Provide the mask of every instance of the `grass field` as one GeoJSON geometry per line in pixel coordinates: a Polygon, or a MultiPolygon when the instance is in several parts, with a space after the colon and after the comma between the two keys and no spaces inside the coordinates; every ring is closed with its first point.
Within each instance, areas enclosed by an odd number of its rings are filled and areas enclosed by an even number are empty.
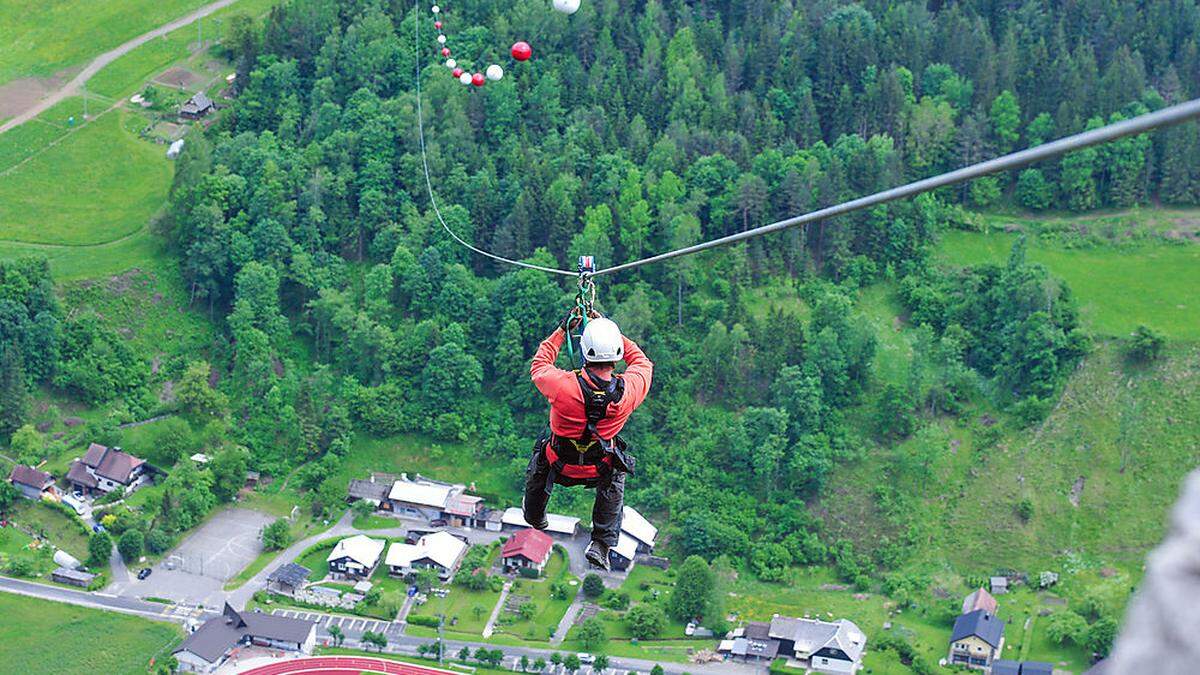
{"type": "Polygon", "coordinates": [[[36,532],[41,533],[53,544],[80,560],[86,560],[88,553],[87,543],[88,535],[81,521],[72,519],[64,513],[40,502],[22,500],[9,510],[13,520],[36,532]]]}
{"type": "Polygon", "coordinates": [[[477,492],[493,503],[520,503],[517,485],[508,471],[508,465],[480,461],[474,449],[464,444],[437,442],[421,437],[408,435],[381,439],[360,433],[356,435],[351,448],[340,464],[335,477],[340,483],[355,478],[365,478],[370,472],[413,473],[418,472],[442,480],[476,485],[477,492]]]}
{"type": "Polygon", "coordinates": [[[542,643],[551,635],[571,603],[570,598],[556,599],[551,597],[550,589],[553,583],[561,583],[573,578],[570,574],[565,555],[561,549],[556,548],[544,571],[542,579],[536,581],[517,577],[511,592],[512,596],[528,596],[536,611],[531,619],[523,620],[516,616],[502,612],[496,627],[496,634],[510,636],[521,640],[542,643]]]}
{"type": "Polygon", "coordinates": [[[110,242],[130,235],[143,228],[162,203],[171,179],[172,170],[162,147],[142,141],[122,127],[121,116],[128,113],[116,111],[99,118],[63,139],[60,143],[0,176],[0,239],[24,243],[72,245],[89,245],[110,242]]]}
{"type": "MultiPolygon", "coordinates": [[[[1032,237],[1028,243],[1028,259],[1044,264],[1053,274],[1065,280],[1078,300],[1086,327],[1099,335],[1126,336],[1139,324],[1146,324],[1174,338],[1200,340],[1200,292],[1200,245],[1151,240],[1120,246],[1099,246],[1072,249],[1045,244],[1032,237]]],[[[953,231],[944,234],[939,247],[939,256],[946,261],[962,265],[990,262],[1003,264],[1018,234],[953,231]]]]}
{"type": "Polygon", "coordinates": [[[102,673],[116,675],[133,675],[147,672],[147,664],[152,657],[165,655],[167,648],[182,638],[181,630],[172,624],[154,622],[140,618],[8,594],[0,594],[0,660],[6,673],[102,673]]]}
{"type": "Polygon", "coordinates": [[[0,84],[22,77],[33,76],[46,77],[70,67],[82,65],[96,56],[205,4],[207,0],[110,0],[106,2],[80,2],[69,0],[46,0],[35,2],[24,0],[0,0],[0,26],[5,26],[5,38],[0,44],[0,84]]]}

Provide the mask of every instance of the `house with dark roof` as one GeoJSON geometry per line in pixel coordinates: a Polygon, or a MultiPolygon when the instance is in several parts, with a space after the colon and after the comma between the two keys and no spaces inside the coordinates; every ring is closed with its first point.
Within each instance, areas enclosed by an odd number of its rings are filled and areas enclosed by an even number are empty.
{"type": "Polygon", "coordinates": [[[718,647],[718,652],[725,655],[732,660],[746,662],[771,662],[777,657],[780,646],[780,641],[770,637],[770,624],[765,622],[750,622],[745,626],[731,631],[718,647]]]}
{"type": "Polygon", "coordinates": [[[215,110],[215,104],[204,92],[198,92],[184,103],[179,112],[179,116],[188,119],[197,120],[207,115],[215,110]]]}
{"type": "Polygon", "coordinates": [[[966,614],[978,609],[982,609],[991,614],[995,614],[998,608],[998,604],[995,598],[986,590],[981,587],[965,597],[962,606],[961,614],[966,614]]]}
{"type": "Polygon", "coordinates": [[[826,673],[853,673],[861,667],[862,656],[865,649],[866,637],[856,624],[846,619],[830,622],[813,619],[784,617],[776,615],[769,624],[768,637],[779,641],[778,656],[786,658],[790,666],[826,673]]]}
{"type": "Polygon", "coordinates": [[[1053,664],[1046,662],[1041,662],[1029,661],[1021,662],[1010,660],[998,659],[993,662],[991,670],[991,675],[1053,675],[1053,664]]]}
{"type": "Polygon", "coordinates": [[[991,668],[993,661],[1002,653],[1005,623],[994,615],[982,609],[978,609],[961,615],[956,620],[952,631],[948,661],[952,664],[987,670],[991,668]]]}
{"type": "Polygon", "coordinates": [[[504,569],[508,572],[516,572],[523,568],[530,568],[541,572],[550,558],[552,552],[553,542],[552,538],[543,532],[532,529],[526,529],[516,533],[507,540],[502,547],[501,554],[504,569]]]}
{"type": "Polygon", "coordinates": [[[96,492],[107,493],[117,489],[128,490],[135,489],[147,475],[148,466],[144,460],[124,452],[119,448],[111,448],[92,442],[83,457],[72,463],[66,477],[74,490],[88,494],[96,492]]]}
{"type": "Polygon", "coordinates": [[[385,480],[378,474],[372,473],[368,479],[353,479],[349,481],[348,490],[348,502],[366,501],[372,504],[376,509],[391,510],[391,503],[388,498],[394,479],[385,480]]]}
{"type": "Polygon", "coordinates": [[[303,586],[311,573],[310,569],[296,563],[292,562],[280,566],[270,573],[267,580],[267,590],[281,595],[294,596],[297,590],[303,586]]]}
{"type": "Polygon", "coordinates": [[[39,500],[45,495],[55,496],[57,492],[54,486],[54,478],[50,474],[25,465],[16,465],[12,470],[8,480],[21,492],[22,496],[28,499],[39,500]]]}
{"type": "Polygon", "coordinates": [[[179,670],[186,672],[210,673],[218,669],[239,646],[251,645],[307,654],[311,654],[316,641],[316,623],[307,620],[254,612],[237,612],[226,602],[222,614],[207,621],[188,636],[172,653],[179,663],[179,670]]]}

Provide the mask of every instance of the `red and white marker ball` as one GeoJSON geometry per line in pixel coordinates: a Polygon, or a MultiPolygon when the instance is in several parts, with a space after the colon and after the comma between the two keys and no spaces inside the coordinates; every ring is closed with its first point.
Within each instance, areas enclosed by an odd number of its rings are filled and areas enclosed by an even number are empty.
{"type": "Polygon", "coordinates": [[[523,41],[518,41],[511,47],[511,54],[514,59],[521,62],[529,60],[532,55],[532,50],[529,44],[523,41]]]}
{"type": "Polygon", "coordinates": [[[435,29],[441,30],[443,25],[441,21],[439,20],[440,21],[435,21],[434,24],[435,29]]]}
{"type": "Polygon", "coordinates": [[[472,75],[472,84],[476,87],[481,87],[485,85],[486,79],[483,73],[476,73],[472,75]]]}
{"type": "Polygon", "coordinates": [[[442,48],[441,53],[443,57],[448,57],[452,54],[449,48],[442,48]]]}
{"type": "Polygon", "coordinates": [[[455,79],[460,78],[464,72],[462,68],[456,67],[452,70],[452,74],[455,79]]]}

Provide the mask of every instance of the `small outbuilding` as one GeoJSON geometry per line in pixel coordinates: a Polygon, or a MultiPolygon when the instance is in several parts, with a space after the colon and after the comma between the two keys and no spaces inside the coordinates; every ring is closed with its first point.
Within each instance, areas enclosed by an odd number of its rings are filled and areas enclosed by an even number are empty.
{"type": "Polygon", "coordinates": [[[179,112],[179,116],[186,119],[198,120],[209,114],[215,110],[215,104],[204,92],[198,92],[184,103],[179,112]]]}
{"type": "Polygon", "coordinates": [[[288,563],[276,568],[268,577],[266,590],[288,596],[294,596],[297,590],[301,588],[307,580],[312,571],[307,567],[294,563],[288,563]]]}
{"type": "Polygon", "coordinates": [[[72,585],[85,588],[90,585],[97,575],[77,570],[64,567],[58,567],[51,574],[52,581],[59,583],[72,585]]]}

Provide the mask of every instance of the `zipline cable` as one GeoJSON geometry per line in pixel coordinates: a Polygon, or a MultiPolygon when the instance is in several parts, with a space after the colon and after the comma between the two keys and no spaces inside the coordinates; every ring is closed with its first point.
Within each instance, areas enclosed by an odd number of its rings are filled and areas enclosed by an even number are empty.
{"type": "Polygon", "coordinates": [[[430,171],[428,163],[423,121],[421,86],[422,56],[422,46],[420,42],[420,26],[422,19],[420,9],[420,0],[414,0],[415,44],[415,78],[416,108],[420,146],[425,180],[429,198],[437,219],[445,231],[459,244],[476,253],[500,262],[548,273],[574,277],[578,276],[578,272],[570,271],[547,267],[503,257],[477,247],[465,241],[450,228],[442,216],[433,191],[430,171]]]}
{"type": "Polygon", "coordinates": [[[1136,117],[972,165],[949,172],[760,227],[702,243],[595,271],[594,276],[606,275],[743,241],[752,238],[868,208],[981,177],[990,174],[1022,167],[1077,150],[1188,121],[1200,117],[1200,98],[1136,117]]]}

